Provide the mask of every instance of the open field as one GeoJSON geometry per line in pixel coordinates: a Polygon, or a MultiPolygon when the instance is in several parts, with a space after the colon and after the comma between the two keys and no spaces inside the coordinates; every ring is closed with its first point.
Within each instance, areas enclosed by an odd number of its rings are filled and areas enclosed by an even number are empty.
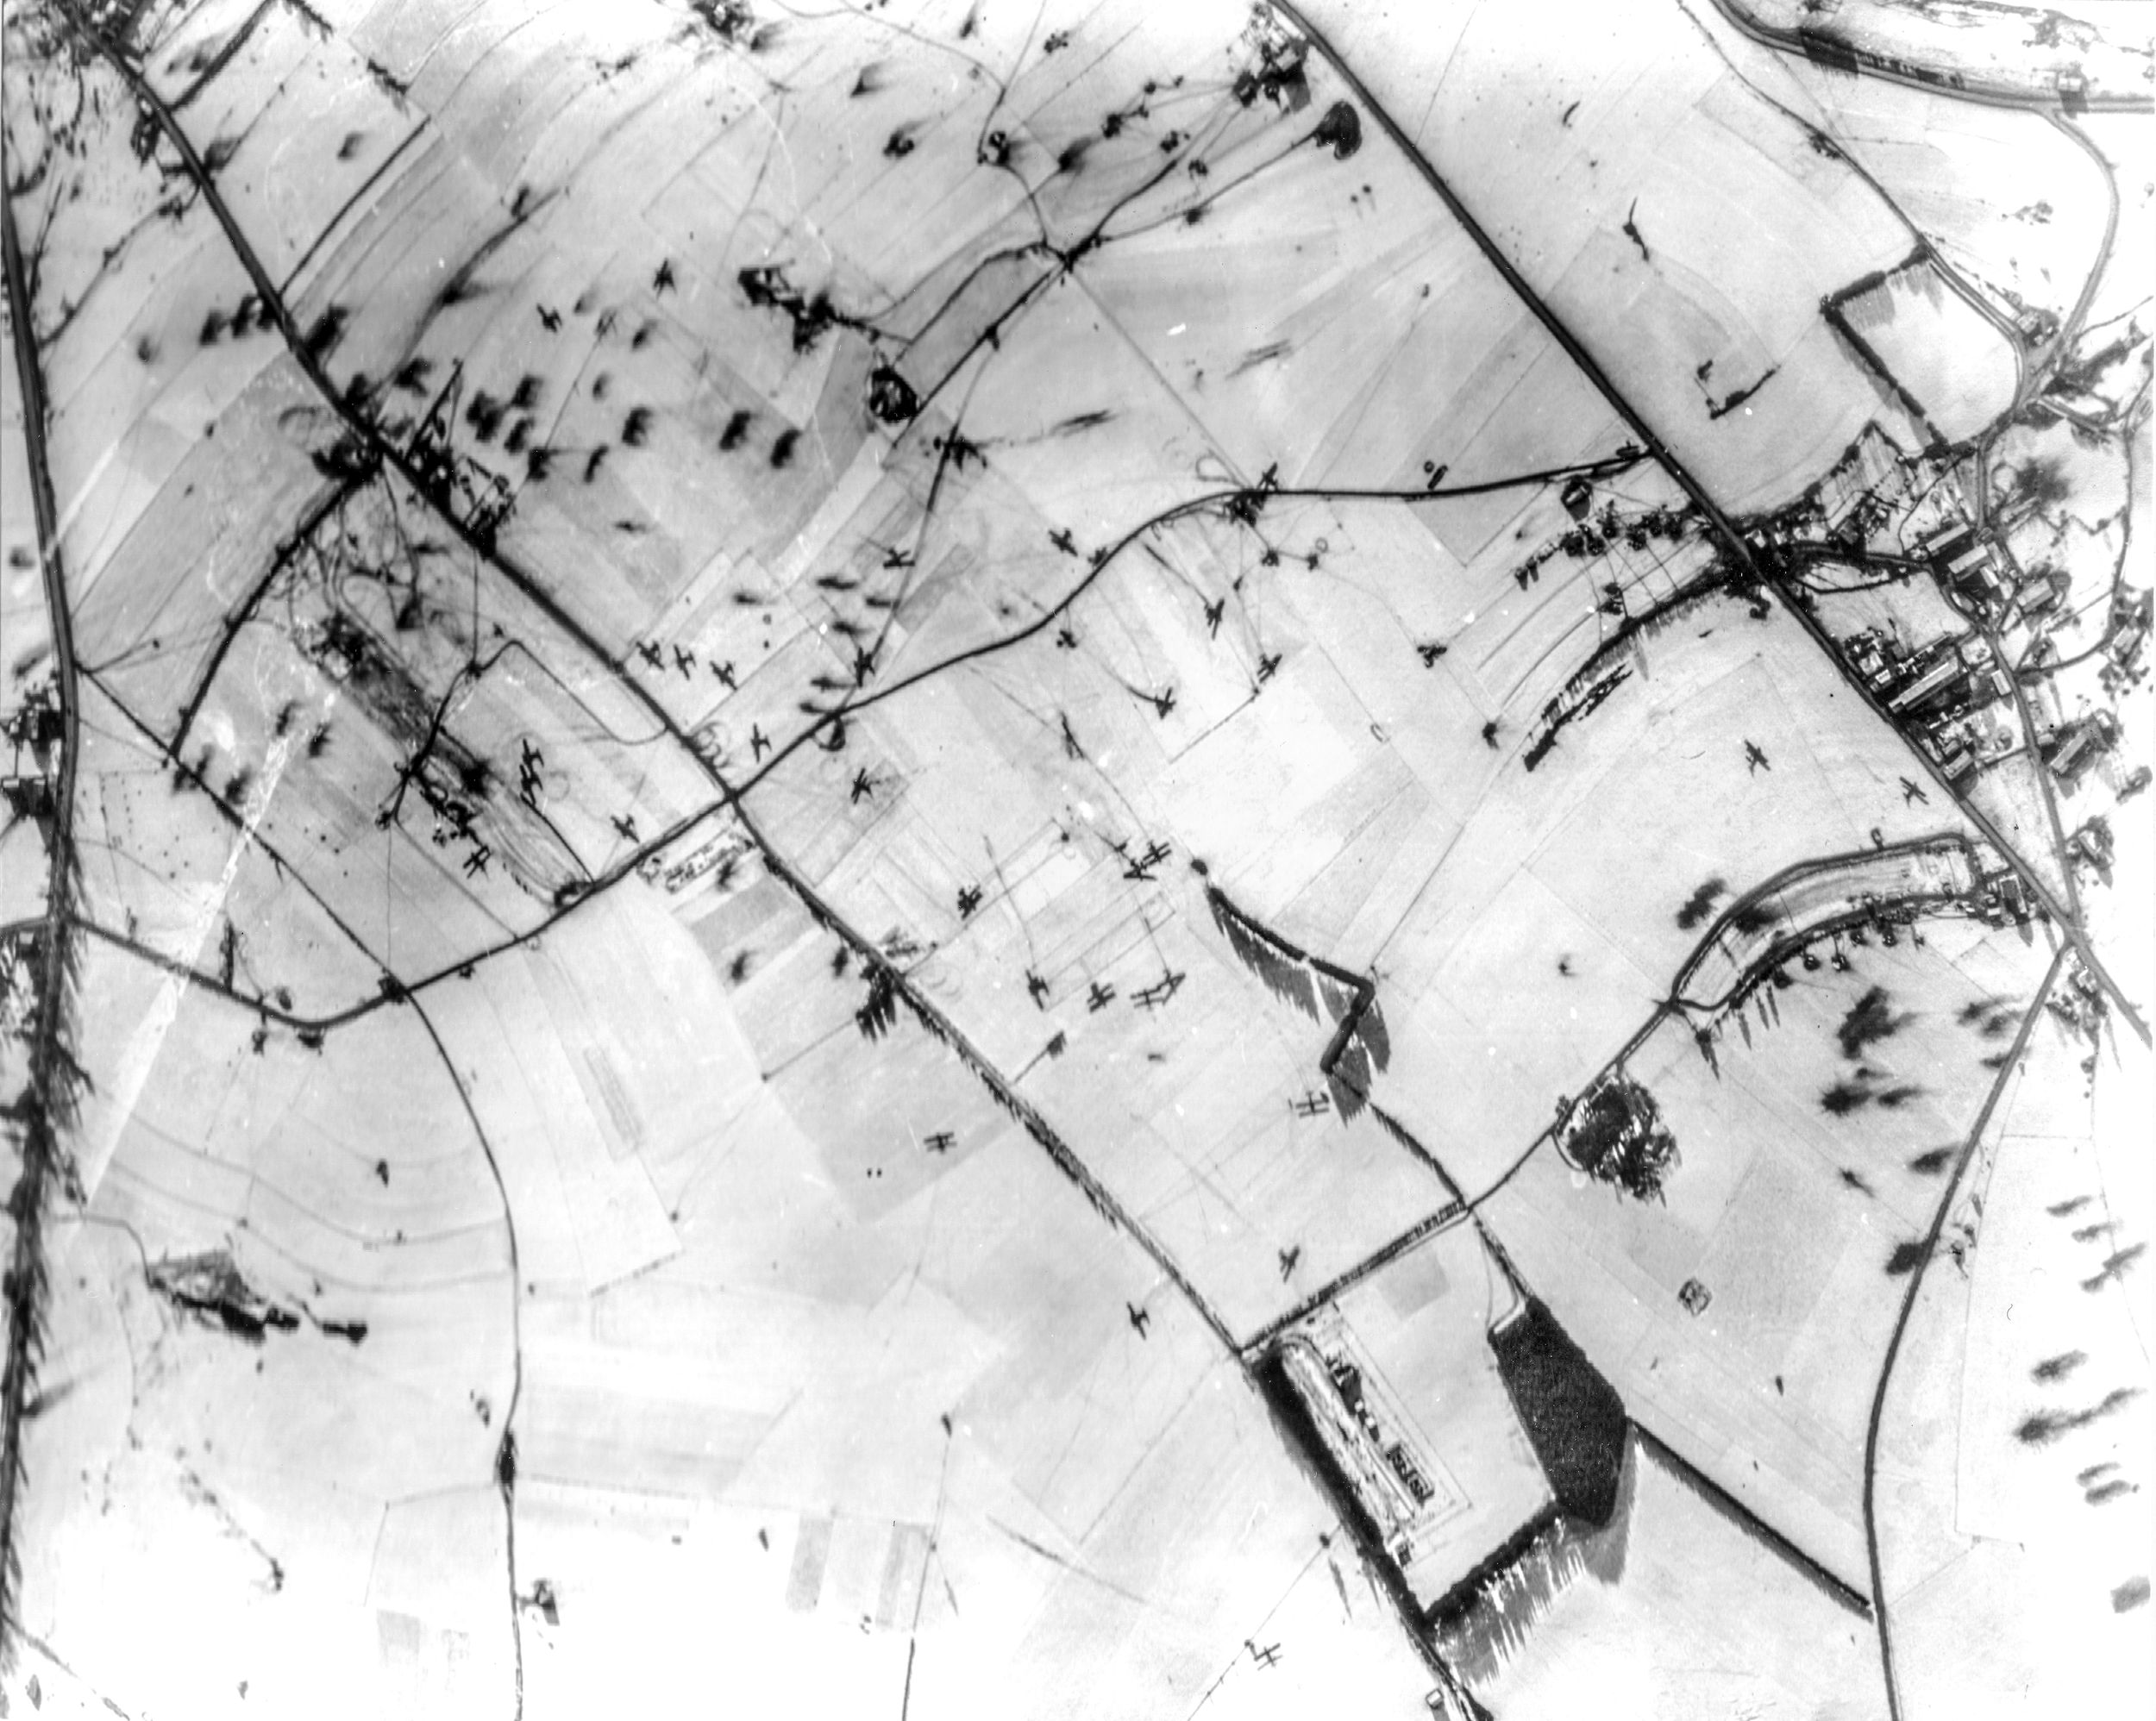
{"type": "Polygon", "coordinates": [[[1375,953],[1382,991],[1417,1001],[1392,1017],[1395,1057],[1383,1094],[1470,1188],[1486,1185],[1543,1130],[1557,1095],[1575,1093],[1645,1022],[1709,928],[1683,915],[1689,899],[1712,882],[1736,896],[1795,861],[1865,848],[1875,825],[1889,843],[1935,835],[1952,823],[1899,792],[1900,751],[1848,695],[1832,692],[1823,665],[1772,651],[1795,629],[1780,610],[1757,622],[1738,604],[1720,601],[1644,647],[1647,666],[1573,728],[1535,773],[1507,773],[1407,917],[1375,953]],[[1612,867],[1645,885],[1615,896],[1599,886],[1612,867]],[[1747,763],[1746,739],[1767,755],[1764,769],[1747,763]],[[1802,728],[1787,713],[1810,713],[1802,728]]]}
{"type": "Polygon", "coordinates": [[[1840,303],[1839,316],[1875,358],[1884,378],[1922,407],[1924,419],[1948,442],[1971,441],[2012,408],[2019,379],[2015,354],[1978,310],[1954,292],[1935,268],[1927,262],[1892,272],[1879,285],[1840,303]]]}
{"type": "MultiPolygon", "coordinates": [[[[1981,811],[2018,851],[2030,857],[2031,870],[2055,892],[2065,890],[2065,866],[2057,859],[2047,797],[2046,770],[2041,760],[2025,746],[2019,752],[1982,766],[1967,789],[1970,805],[1981,811]]],[[[2011,712],[2002,708],[1998,716],[2011,727],[2011,712]]],[[[2062,802],[2059,810],[2062,821],[2066,814],[2062,802]]]]}
{"type": "MultiPolygon", "coordinates": [[[[1713,40],[1675,8],[1634,17],[1551,4],[1532,16],[1476,8],[1448,21],[1445,36],[1411,37],[1406,20],[1325,6],[1311,15],[1340,53],[1363,67],[1371,91],[1649,424],[1726,510],[1743,513],[1788,501],[1875,416],[1900,435],[1902,416],[1842,350],[1818,310],[1821,297],[1902,260],[1909,247],[1899,217],[1844,161],[1814,149],[1802,125],[1760,97],[1720,55],[1713,40]],[[1519,28],[1532,37],[1532,77],[1522,77],[1519,28]]],[[[1916,312],[1911,339],[1921,346],[1968,345],[1938,301],[1916,312]]]]}
{"type": "Polygon", "coordinates": [[[1525,1721],[1564,1721],[1585,1711],[1633,1721],[1683,1714],[1742,1712],[1745,1705],[1862,1721],[1887,1713],[1869,1630],[1722,1513],[1653,1447],[1635,1437],[1628,1447],[1623,1514],[1610,1528],[1580,1543],[1579,1564],[1476,1688],[1493,1713],[1525,1721]]]}
{"type": "MultiPolygon", "coordinates": [[[[1274,1442],[1257,1396],[1141,1255],[1102,1223],[945,1049],[910,1023],[872,1047],[851,1021],[851,989],[825,981],[826,1016],[787,1027],[714,976],[687,930],[624,898],[515,969],[492,965],[430,1011],[490,1139],[515,1143],[498,1192],[453,1088],[408,1015],[340,1032],[331,1058],[279,1040],[251,1054],[246,1015],[197,992],[185,997],[142,1085],[111,1092],[117,1136],[66,1257],[97,1292],[70,1304],[51,1378],[82,1383],[40,1424],[40,1470],[68,1450],[85,1483],[42,1494],[36,1547],[71,1550],[36,1586],[66,1617],[72,1665],[104,1692],[160,1691],[172,1713],[213,1712],[237,1679],[273,1705],[308,1689],[318,1712],[464,1712],[505,1675],[503,1499],[488,1477],[505,1412],[515,1412],[522,1625],[531,1712],[573,1714],[678,1690],[707,1634],[674,1627],[723,1606],[735,1677],[817,1705],[894,1696],[913,1649],[917,1713],[975,1713],[990,1693],[1086,1691],[1204,1691],[1262,1625],[1291,1644],[1283,1680],[1238,1683],[1226,1713],[1282,1714],[1320,1687],[1409,1705],[1426,1680],[1328,1515],[1274,1442]],[[254,1344],[146,1291],[137,1267],[221,1248],[256,1298],[304,1316],[254,1344]],[[1202,1488],[1249,1527],[1193,1560],[1156,1541],[1154,1513],[1202,1488]],[[248,1439],[195,1436],[210,1394],[266,1406],[248,1439]],[[669,1007],[632,1055],[603,1025],[655,990],[669,1007]],[[126,1559],[143,1602],[122,1613],[78,1605],[126,1559]],[[158,1679],[185,1641],[199,1691],[158,1679]],[[298,1392],[321,1413],[297,1423],[266,1407],[298,1392]],[[658,1542],[626,1564],[618,1552],[631,1524],[658,1542]],[[902,1088],[906,1108],[847,1102],[902,1088]]],[[[91,995],[117,1009],[141,968],[93,957],[91,995]]],[[[772,933],[824,943],[790,905],[772,933]]]]}
{"type": "Polygon", "coordinates": [[[1947,263],[2011,315],[2015,305],[2041,309],[2064,319],[2096,265],[2103,239],[2108,195],[2100,171],[2072,139],[2038,114],[1973,103],[1946,95],[1875,78],[1852,78],[1748,44],[1754,63],[1771,59],[1836,142],[1872,174],[1947,263]]]}
{"type": "Polygon", "coordinates": [[[2063,421],[2040,427],[2016,425],[1993,444],[1994,481],[2009,501],[2000,520],[2015,560],[2028,571],[2051,571],[2065,576],[2065,588],[2047,618],[2059,623],[2053,640],[2060,656],[2068,656],[2103,640],[2110,623],[2113,603],[2125,577],[2129,539],[2128,496],[2132,456],[2128,447],[2110,444],[2090,449],[2077,441],[2063,421]]]}
{"type": "MultiPolygon", "coordinates": [[[[74,1286],[48,1341],[52,1382],[70,1386],[36,1422],[27,1462],[61,1484],[37,1492],[25,1548],[36,1633],[65,1639],[71,1664],[101,1693],[154,1698],[176,1713],[222,1713],[241,1680],[266,1701],[304,1692],[356,1715],[389,1701],[449,1714],[500,1686],[511,1661],[500,1572],[505,1517],[489,1480],[496,1417],[512,1392],[511,1254],[498,1196],[417,1023],[391,1018],[348,1036],[334,1067],[288,1039],[251,1053],[247,1016],[198,992],[176,1001],[147,1068],[99,1061],[84,1170],[95,1192],[85,1220],[64,1228],[56,1244],[74,1286]],[[153,1290],[161,1263],[222,1257],[243,1290],[197,1275],[198,1313],[153,1290]],[[231,1325],[251,1311],[279,1316],[253,1344],[231,1325]]],[[[140,1013],[157,976],[110,953],[85,960],[85,1004],[140,1013]]]]}
{"type": "Polygon", "coordinates": [[[2153,847],[2134,788],[2150,695],[2098,648],[2131,605],[2148,491],[2146,316],[2118,255],[2147,212],[2139,135],[1829,78],[1685,7],[1479,6],[1414,22],[1355,7],[843,8],[218,0],[89,14],[62,0],[7,14],[9,379],[0,393],[0,710],[11,744],[0,920],[9,1252],[0,1603],[45,1695],[156,1716],[746,1713],[1188,1717],[1502,1713],[1883,1712],[1883,1646],[1913,1714],[2017,1680],[2076,1702],[2042,1633],[2108,1669],[2149,1619],[2129,1569],[2149,1322],[2133,1105],[2148,971],[2131,953],[2153,847]],[[2059,809],[2116,818],[2116,854],[2064,854],[2033,749],[1986,768],[1961,799],[1832,648],[1864,625],[1926,638],[1971,627],[1915,556],[1964,518],[2064,579],[2057,666],[2028,656],[2042,623],[1992,617],[2040,725],[2117,710],[2128,731],[2059,809]],[[2056,898],[1995,926],[2008,868],[2056,898]],[[52,602],[35,545],[47,476],[57,508],[52,602]]]}
{"type": "MultiPolygon", "coordinates": [[[[1194,860],[1245,911],[1351,973],[1374,966],[1388,1014],[1392,1061],[1376,1090],[1466,1186],[1484,1183],[1535,1137],[1554,1093],[1576,1090],[1641,1023],[1697,942],[1677,912],[1702,879],[1722,877],[1741,891],[1796,859],[1861,848],[1876,823],[1890,841],[1937,834],[1940,817],[1893,789],[1895,754],[1853,702],[1846,729],[1799,731],[1775,712],[1812,699],[1818,663],[1765,654],[1790,623],[1721,603],[1693,612],[1683,638],[1645,644],[1651,676],[1622,688],[1533,773],[1441,709],[1362,706],[1350,689],[1369,679],[1315,651],[1292,652],[1261,694],[1222,705],[1190,751],[1146,767],[1175,743],[1181,704],[1164,725],[1087,657],[1038,641],[971,676],[880,705],[846,756],[797,755],[761,798],[772,842],[802,857],[819,887],[873,937],[892,926],[936,948],[922,968],[941,1004],[1000,1067],[1034,1067],[1050,1110],[1141,1055],[1157,1066],[1156,1092],[1081,1155],[1141,1211],[1186,1211],[1196,1261],[1224,1254],[1256,1295],[1278,1252],[1308,1241],[1310,1259],[1344,1262],[1442,1202],[1442,1192],[1403,1158],[1400,1192],[1357,1201],[1351,1223],[1322,1192],[1338,1176],[1370,1177],[1389,1155],[1374,1133],[1367,1161],[1333,1122],[1294,1117],[1325,1040],[1315,1023],[1267,1058],[1246,1025],[1261,998],[1204,932],[1194,860]],[[1231,1068],[1247,1100],[1236,1107],[1237,1180],[1206,1189],[1212,1157],[1152,1144],[1192,1080],[1231,1068]],[[1667,900],[1613,904],[1592,884],[1624,832],[1660,858],[1628,868],[1667,879],[1667,900]],[[1243,1245],[1223,1236],[1218,1202],[1237,1212],[1275,1178],[1290,1205],[1243,1245]],[[1729,741],[1702,767],[1705,737],[1739,708],[1771,762],[1763,773],[1729,741]],[[1028,767],[984,823],[969,785],[1012,762],[1028,767]],[[1657,795],[1685,808],[1689,852],[1673,877],[1657,795]],[[1745,807],[1771,787],[1784,810],[1801,794],[1812,813],[1762,827],[1745,807]],[[1631,693],[1695,689],[1677,723],[1631,693]],[[1021,702],[1020,687],[1061,715],[1083,757],[1021,702]],[[1129,861],[1164,843],[1156,878],[1130,879],[1129,861]],[[1174,996],[1147,1008],[1141,989],[1181,973],[1174,996]],[[1620,792],[1631,810],[1614,830],[1597,797],[1620,792]],[[1472,1086],[1445,1076],[1465,1050],[1482,1073],[1472,1086]],[[877,786],[832,810],[854,770],[877,786]],[[1030,973],[1049,983],[1037,1008],[1018,1010],[1030,973]],[[1266,845],[1260,827],[1297,832],[1294,848],[1266,845]],[[1512,1031],[1562,1013],[1557,1033],[1512,1031]],[[1275,787],[1263,800],[1244,792],[1256,773],[1275,787]],[[1059,1033],[1068,1055],[1041,1056],[1059,1033]]],[[[1156,609],[1200,648],[1197,616],[1156,609]]],[[[1112,607],[1120,579],[1087,603],[1112,607]]]]}
{"type": "Polygon", "coordinates": [[[1936,582],[1922,576],[1887,579],[1854,566],[1815,561],[1806,569],[1806,586],[1815,594],[1814,612],[1827,632],[1839,641],[1872,629],[1891,633],[1908,650],[1940,637],[1960,637],[1970,631],[1967,621],[1946,602],[1936,582]]]}
{"type": "Polygon", "coordinates": [[[1539,1153],[1482,1211],[1529,1281],[1607,1370],[1633,1417],[1857,1593],[1869,1590],[1858,1500],[1871,1377],[1893,1320],[1896,1249],[1923,1233],[1946,1150],[1967,1130],[1994,1075],[1984,1061],[2005,1047],[2049,950],[1965,922],[1935,926],[1923,948],[1849,949],[1846,972],[1825,965],[1781,991],[1764,991],[1739,1019],[1717,1031],[1710,1063],[1688,1028],[1667,1026],[1631,1056],[1626,1068],[1653,1094],[1681,1155],[1663,1202],[1641,1202],[1572,1173],[1553,1152],[1539,1153]],[[1695,1280],[1712,1299],[1691,1311],[1678,1294],[1695,1280]]]}
{"type": "MultiPolygon", "coordinates": [[[[2098,1167],[2118,1129],[2098,1128],[2073,1069],[2087,1044],[2046,1021],[1995,1119],[1951,1223],[1977,1238],[1962,1270],[1941,1262],[1925,1279],[1884,1406],[1879,1464],[1881,1552],[1905,1713],[2004,1715],[2030,1703],[2134,1706],[2146,1700],[2149,1673],[2141,1612],[2116,1599],[2147,1569],[2149,1531],[2145,1401],[2119,1384],[2145,1380],[2149,1283],[2135,1259],[2107,1274],[2104,1262],[2140,1239],[2098,1167]]],[[[2104,1053],[2097,1085],[2125,1105],[2146,1103],[2147,1055],[2104,1053]]]]}
{"type": "Polygon", "coordinates": [[[2111,255],[2090,304],[2087,325],[2091,335],[2107,339],[2115,333],[2115,324],[2139,307],[2146,293],[2145,271],[2138,270],[2134,260],[2146,256],[2152,237],[2156,237],[2156,185],[2148,174],[2151,148],[2147,127],[2128,116],[2088,115],[2075,122],[2109,176],[2117,203],[2117,230],[2111,255]]]}

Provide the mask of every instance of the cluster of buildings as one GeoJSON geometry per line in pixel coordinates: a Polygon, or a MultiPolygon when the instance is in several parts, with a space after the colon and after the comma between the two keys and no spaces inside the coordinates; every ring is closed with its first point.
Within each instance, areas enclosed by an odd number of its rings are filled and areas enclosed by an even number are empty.
{"type": "Polygon", "coordinates": [[[2115,839],[2108,819],[2100,814],[2090,817],[2069,837],[2066,847],[2070,856],[2094,869],[2108,881],[2115,854],[2115,839]]]}
{"type": "Polygon", "coordinates": [[[2021,878],[2003,859],[1993,855],[1978,871],[1972,906],[1978,919],[1990,927],[2026,924],[2035,914],[2036,905],[2021,878]]]}
{"type": "Polygon", "coordinates": [[[717,872],[722,887],[731,879],[737,867],[754,847],[744,832],[730,825],[670,864],[664,851],[653,853],[638,864],[637,873],[646,883],[661,885],[669,894],[678,894],[686,886],[717,872]]]}
{"type": "Polygon", "coordinates": [[[2022,344],[2033,351],[2046,344],[2057,334],[2059,324],[2056,314],[2042,307],[2021,306],[2013,319],[2013,326],[2022,344]]]}
{"type": "Polygon", "coordinates": [[[2011,696],[2011,680],[1984,641],[1972,635],[1961,639],[1942,636],[1911,648],[1892,632],[1871,629],[1843,641],[1852,664],[1869,688],[1952,781],[1960,783],[1982,764],[2009,757],[2023,744],[2018,723],[1982,720],[1984,710],[2011,696]]]}
{"type": "Polygon", "coordinates": [[[2122,591],[2115,596],[2104,649],[2115,676],[2128,682],[2137,681],[2145,672],[2138,664],[2156,615],[2156,594],[2145,588],[2136,591],[2122,591]]]}
{"type": "Polygon", "coordinates": [[[2068,787],[2073,786],[2091,766],[2110,751],[2119,739],[2119,723],[2109,710],[2099,709],[2078,717],[2044,728],[2038,735],[2038,751],[2057,779],[2068,787]]]}
{"type": "Polygon", "coordinates": [[[53,790],[59,753],[66,734],[65,717],[51,685],[41,685],[30,692],[10,715],[0,734],[9,744],[16,768],[0,779],[0,803],[4,804],[9,822],[28,820],[42,824],[50,820],[55,810],[53,790]],[[32,755],[33,770],[21,771],[22,754],[27,749],[32,755]]]}
{"type": "Polygon", "coordinates": [[[2018,576],[2001,557],[1995,541],[1980,535],[1965,521],[1944,526],[1920,545],[1918,554],[1930,561],[1947,594],[1996,628],[2040,624],[2059,610],[2067,594],[2068,578],[2062,571],[2038,570],[2018,576]]]}
{"type": "Polygon", "coordinates": [[[1433,1460],[1419,1447],[1409,1421],[1393,1406],[1382,1407],[1344,1334],[1334,1332],[1323,1348],[1309,1335],[1299,1333],[1282,1344],[1279,1361],[1309,1417],[1320,1443],[1374,1523],[1388,1553],[1403,1571],[1417,1561],[1417,1538],[1427,1518],[1441,1519],[1461,1504],[1450,1490],[1441,1492],[1432,1479],[1433,1460]]]}
{"type": "MultiPolygon", "coordinates": [[[[2011,673],[1980,635],[1943,635],[1911,646],[1890,630],[1874,628],[1842,641],[1851,663],[1867,686],[1951,781],[1961,784],[1980,767],[2010,757],[2026,744],[2020,722],[1996,710],[2015,692],[2011,673]]],[[[2063,610],[2068,576],[2048,569],[2019,575],[1992,541],[1964,521],[1942,525],[1917,547],[1951,600],[1995,630],[2020,627],[2039,629],[2063,610]]],[[[2070,787],[2117,742],[2117,721],[2102,710],[2046,726],[2035,737],[2037,753],[2056,779],[2070,787]]]]}
{"type": "MultiPolygon", "coordinates": [[[[2097,1042],[2108,1006],[2101,987],[2082,962],[2077,960],[2069,965],[2065,984],[2053,989],[2046,999],[2046,1007],[2075,1034],[2097,1042]]],[[[2084,1073],[2093,1067],[2092,1058],[2083,1061],[2082,1067],[2084,1073]]]]}

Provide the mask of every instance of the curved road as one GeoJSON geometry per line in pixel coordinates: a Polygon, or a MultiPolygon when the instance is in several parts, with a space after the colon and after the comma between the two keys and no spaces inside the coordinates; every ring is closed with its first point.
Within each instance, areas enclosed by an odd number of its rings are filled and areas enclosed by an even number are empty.
{"type": "MultiPolygon", "coordinates": [[[[1844,41],[1863,75],[1936,94],[1990,106],[2055,113],[2063,106],[2055,89],[2043,95],[2000,84],[1947,83],[1945,78],[1961,75],[1942,72],[1934,78],[1903,71],[1879,57],[1844,41]]],[[[1733,28],[1762,45],[1821,64],[1807,53],[1802,37],[1797,31],[1764,24],[1737,0],[1713,0],[1713,3],[1733,28]]],[[[2091,112],[2156,112],[2156,97],[2098,94],[2086,97],[2084,105],[2091,112]]]]}

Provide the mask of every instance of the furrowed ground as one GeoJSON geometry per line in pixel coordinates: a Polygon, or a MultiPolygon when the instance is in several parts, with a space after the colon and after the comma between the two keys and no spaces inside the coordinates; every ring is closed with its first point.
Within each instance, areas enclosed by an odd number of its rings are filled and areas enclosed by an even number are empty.
{"type": "Polygon", "coordinates": [[[1640,1715],[1789,1700],[1849,1718],[2110,1677],[2140,1646],[2146,1192],[2124,1123],[2147,1080],[2146,817],[2147,318],[2119,253],[2147,220],[2145,115],[2002,109],[1804,59],[1731,11],[1471,7],[1419,26],[1342,6],[891,7],[53,4],[8,11],[9,318],[24,335],[0,412],[10,823],[2,838],[9,1042],[80,1073],[64,1161],[20,1185],[47,1290],[10,1293],[22,1488],[5,1533],[11,1677],[158,1715],[655,1713],[693,1688],[815,1714],[1570,1714],[1582,1693],[1640,1715]],[[1963,722],[2003,739],[1966,767],[1949,751],[1963,722]]]}

